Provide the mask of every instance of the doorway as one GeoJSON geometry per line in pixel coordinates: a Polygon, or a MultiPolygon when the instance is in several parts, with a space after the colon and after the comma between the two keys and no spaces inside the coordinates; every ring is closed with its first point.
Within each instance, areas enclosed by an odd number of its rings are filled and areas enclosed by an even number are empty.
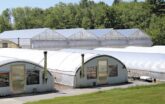
{"type": "Polygon", "coordinates": [[[11,86],[13,93],[20,93],[24,92],[25,84],[25,66],[23,65],[12,65],[11,68],[11,86]]]}
{"type": "Polygon", "coordinates": [[[108,72],[108,60],[99,60],[98,63],[98,84],[107,84],[108,72]]]}

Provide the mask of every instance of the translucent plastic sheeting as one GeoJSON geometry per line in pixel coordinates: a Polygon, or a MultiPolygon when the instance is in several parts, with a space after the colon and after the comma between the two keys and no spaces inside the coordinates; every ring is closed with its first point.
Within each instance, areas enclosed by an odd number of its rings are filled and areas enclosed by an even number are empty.
{"type": "Polygon", "coordinates": [[[103,50],[90,50],[74,49],[65,49],[61,50],[61,51],[77,53],[93,53],[109,55],[114,57],[118,59],[124,63],[128,69],[131,69],[144,70],[158,72],[165,72],[165,56],[164,54],[154,53],[145,53],[129,52],[112,51],[105,50],[101,49],[103,50]]]}

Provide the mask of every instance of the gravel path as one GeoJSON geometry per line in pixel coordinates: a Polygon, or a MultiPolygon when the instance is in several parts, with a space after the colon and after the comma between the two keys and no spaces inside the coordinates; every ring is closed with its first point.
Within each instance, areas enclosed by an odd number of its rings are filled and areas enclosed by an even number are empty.
{"type": "Polygon", "coordinates": [[[27,95],[14,97],[8,98],[1,98],[0,100],[0,104],[22,104],[26,102],[28,102],[37,101],[45,99],[49,99],[57,97],[66,96],[72,96],[77,95],[90,93],[100,91],[108,90],[116,88],[124,88],[140,85],[150,85],[154,83],[140,82],[142,81],[135,81],[135,82],[127,84],[122,85],[106,86],[101,87],[87,88],[80,88],[74,89],[68,88],[62,89],[61,88],[59,92],[54,92],[41,94],[35,95],[27,95]]]}

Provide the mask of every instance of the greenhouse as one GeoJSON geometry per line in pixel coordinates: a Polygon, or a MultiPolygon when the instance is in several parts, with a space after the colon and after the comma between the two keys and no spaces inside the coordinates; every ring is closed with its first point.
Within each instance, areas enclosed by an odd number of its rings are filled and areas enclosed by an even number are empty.
{"type": "Polygon", "coordinates": [[[150,37],[145,33],[141,30],[137,29],[90,29],[86,30],[82,28],[61,29],[58,29],[52,30],[48,28],[40,28],[36,29],[32,29],[18,30],[6,31],[2,33],[1,32],[0,39],[12,41],[20,47],[25,48],[44,49],[54,50],[58,49],[67,48],[78,48],[91,49],[99,47],[124,47],[132,45],[133,46],[152,46],[152,42],[150,37]]]}
{"type": "Polygon", "coordinates": [[[0,39],[0,48],[20,48],[17,46],[19,45],[9,40],[0,39]]]}
{"type": "Polygon", "coordinates": [[[163,54],[157,53],[153,53],[137,52],[126,52],[112,51],[108,51],[103,49],[100,51],[107,51],[107,53],[112,55],[112,56],[116,57],[122,61],[126,66],[129,71],[129,76],[134,77],[144,76],[148,76],[154,79],[165,80],[165,69],[164,71],[165,67],[165,55],[163,54]]]}
{"type": "Polygon", "coordinates": [[[38,28],[36,29],[30,29],[16,30],[6,31],[0,34],[0,39],[7,40],[14,42],[16,45],[17,43],[19,47],[26,48],[31,48],[31,38],[36,35],[48,29],[49,28],[38,28]]]}
{"type": "Polygon", "coordinates": [[[118,32],[113,29],[90,29],[92,30],[87,30],[90,32],[94,34],[99,37],[98,41],[100,41],[100,42],[99,46],[110,47],[124,47],[128,45],[127,40],[127,38],[118,32]]]}
{"type": "Polygon", "coordinates": [[[115,57],[120,60],[125,64],[127,69],[128,69],[128,73],[129,77],[135,77],[146,76],[150,76],[152,78],[161,80],[165,80],[165,56],[164,54],[154,53],[144,53],[130,52],[112,51],[103,48],[98,50],[97,49],[93,50],[89,50],[75,49],[64,49],[60,51],[69,52],[76,52],[89,53],[93,53],[103,55],[110,55],[114,57],[115,57]]]}
{"type": "MultiPolygon", "coordinates": [[[[85,53],[78,53],[68,52],[52,51],[48,51],[47,58],[47,69],[51,72],[54,77],[56,83],[73,87],[85,87],[101,85],[108,84],[112,85],[113,84],[119,84],[124,83],[128,81],[127,76],[127,70],[124,64],[119,60],[109,55],[104,55],[85,53]]],[[[44,66],[43,57],[43,51],[26,49],[0,49],[0,55],[1,55],[18,59],[25,60],[37,63],[43,67],[44,66]],[[19,54],[17,57],[15,53],[19,54]]]]}
{"type": "Polygon", "coordinates": [[[98,50],[114,51],[125,52],[133,52],[138,53],[136,52],[141,53],[152,53],[165,54],[165,47],[163,46],[158,46],[146,47],[132,46],[127,46],[129,47],[121,48],[106,48],[108,47],[101,48],[103,47],[99,48],[95,48],[98,50]]]}
{"type": "Polygon", "coordinates": [[[49,91],[53,91],[54,89],[54,79],[50,72],[45,76],[47,76],[46,80],[44,79],[43,78],[43,74],[44,72],[43,67],[30,61],[21,60],[14,58],[2,56],[0,56],[0,96],[10,95],[14,94],[29,93],[33,93],[49,91]]]}
{"type": "Polygon", "coordinates": [[[152,49],[156,50],[160,53],[165,53],[165,46],[161,45],[163,46],[159,45],[161,46],[157,45],[159,46],[153,46],[152,49]]]}
{"type": "Polygon", "coordinates": [[[76,28],[72,29],[59,29],[55,31],[57,32],[64,36],[68,39],[68,48],[81,48],[79,47],[84,48],[94,48],[99,46],[98,37],[82,28],[76,28]]]}
{"type": "Polygon", "coordinates": [[[87,29],[87,31],[97,36],[97,37],[101,37],[106,34],[110,32],[112,29],[111,28],[108,28],[104,29],[87,29]]]}
{"type": "Polygon", "coordinates": [[[123,50],[129,52],[135,52],[148,53],[157,53],[164,54],[165,53],[165,49],[162,48],[164,47],[159,47],[155,46],[151,47],[137,47],[132,46],[128,47],[125,47],[127,48],[123,50]]]}
{"type": "Polygon", "coordinates": [[[66,38],[62,35],[58,33],[54,30],[50,30],[48,29],[44,31],[45,32],[40,33],[37,35],[33,37],[32,36],[31,42],[32,48],[37,49],[56,49],[63,48],[67,48],[68,43],[66,38]]]}
{"type": "Polygon", "coordinates": [[[139,29],[116,29],[116,31],[123,35],[127,38],[128,42],[128,45],[139,46],[152,46],[153,42],[152,44],[152,40],[146,33],[139,29]]]}

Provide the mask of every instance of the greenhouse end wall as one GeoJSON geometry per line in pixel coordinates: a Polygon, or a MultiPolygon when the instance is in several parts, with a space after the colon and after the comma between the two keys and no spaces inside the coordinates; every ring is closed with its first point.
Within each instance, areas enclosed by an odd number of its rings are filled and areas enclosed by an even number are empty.
{"type": "Polygon", "coordinates": [[[2,65],[1,64],[0,71],[0,81],[1,79],[0,86],[0,96],[2,96],[14,94],[26,93],[41,92],[50,91],[54,90],[54,83],[52,75],[49,72],[47,75],[47,82],[45,83],[43,83],[43,68],[40,67],[30,63],[24,62],[11,62],[13,63],[9,63],[2,65]],[[20,73],[23,72],[22,74],[20,73]],[[18,83],[19,82],[21,83],[18,83]]]}

